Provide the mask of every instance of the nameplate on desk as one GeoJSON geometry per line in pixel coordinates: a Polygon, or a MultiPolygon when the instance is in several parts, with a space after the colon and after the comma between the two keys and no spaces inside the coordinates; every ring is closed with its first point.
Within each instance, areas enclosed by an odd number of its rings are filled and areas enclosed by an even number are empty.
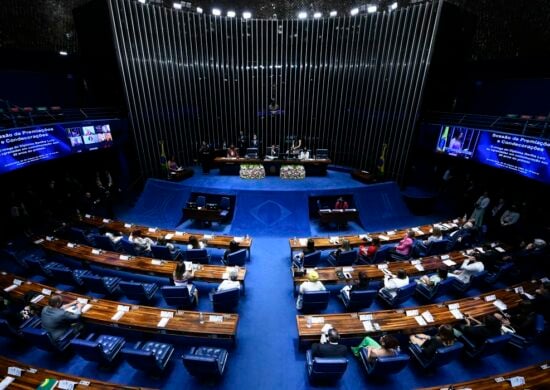
{"type": "Polygon", "coordinates": [[[160,315],[162,319],[163,318],[173,318],[174,316],[174,312],[168,311],[161,311],[160,315]]]}
{"type": "Polygon", "coordinates": [[[17,286],[19,286],[23,284],[23,281],[19,279],[15,278],[13,281],[13,284],[17,286]]]}
{"type": "Polygon", "coordinates": [[[487,302],[491,302],[496,300],[496,295],[492,294],[494,295],[489,295],[484,297],[484,300],[487,302]]]}
{"type": "Polygon", "coordinates": [[[117,311],[116,314],[111,317],[112,322],[113,321],[117,321],[121,318],[122,318],[126,311],[117,311]]]}
{"type": "Polygon", "coordinates": [[[354,270],[354,268],[350,266],[346,266],[348,267],[343,267],[342,270],[342,272],[353,272],[354,270]]]}
{"type": "Polygon", "coordinates": [[[517,287],[514,288],[514,292],[515,292],[519,294],[523,294],[524,292],[523,287],[521,286],[517,287]]]}
{"type": "Polygon", "coordinates": [[[17,288],[19,286],[17,285],[13,284],[5,288],[4,289],[5,292],[9,292],[17,288]]]}
{"type": "Polygon", "coordinates": [[[241,243],[244,239],[244,237],[240,237],[241,236],[237,237],[234,237],[233,240],[238,243],[241,243]]]}
{"type": "Polygon", "coordinates": [[[546,369],[550,368],[550,364],[544,364],[539,367],[543,370],[547,370],[546,369]]]}
{"type": "Polygon", "coordinates": [[[44,288],[43,288],[41,292],[43,294],[47,296],[50,296],[52,294],[52,290],[44,288]]]}
{"type": "Polygon", "coordinates": [[[209,322],[218,323],[222,323],[224,318],[223,315],[209,315],[209,319],[208,320],[209,322]]]}
{"type": "Polygon", "coordinates": [[[324,317],[312,317],[311,322],[313,324],[324,324],[325,320],[324,317]]]}
{"type": "Polygon", "coordinates": [[[448,255],[442,255],[440,256],[441,260],[446,260],[450,258],[450,256],[448,255]]]}
{"type": "Polygon", "coordinates": [[[151,262],[151,264],[156,265],[162,265],[162,260],[152,259],[151,262]]]}
{"type": "Polygon", "coordinates": [[[157,327],[162,328],[166,326],[170,319],[170,317],[164,317],[157,323],[157,327]]]}
{"type": "Polygon", "coordinates": [[[458,309],[460,308],[460,304],[458,303],[452,303],[454,304],[449,304],[448,307],[449,310],[453,310],[458,309]]]}
{"type": "Polygon", "coordinates": [[[149,232],[153,233],[157,231],[157,228],[148,228],[148,232],[149,232]]]}
{"type": "Polygon", "coordinates": [[[183,236],[184,233],[180,231],[175,231],[175,236],[183,236]]]}
{"type": "Polygon", "coordinates": [[[164,238],[167,240],[171,240],[174,236],[174,234],[173,233],[170,233],[166,234],[164,238]]]}
{"type": "Polygon", "coordinates": [[[330,242],[335,244],[339,242],[339,237],[337,236],[333,236],[329,237],[329,240],[330,242]]]}
{"type": "Polygon", "coordinates": [[[130,306],[120,305],[117,306],[117,311],[127,312],[130,311],[130,306]]]}
{"type": "Polygon", "coordinates": [[[13,366],[9,366],[11,367],[8,367],[8,375],[12,375],[15,376],[20,377],[23,371],[21,368],[13,366]]]}
{"type": "Polygon", "coordinates": [[[383,241],[388,241],[391,239],[387,236],[383,235],[378,235],[378,238],[383,241]]]}
{"type": "Polygon", "coordinates": [[[417,322],[420,326],[426,326],[427,324],[427,323],[423,317],[421,316],[416,316],[414,317],[417,322]]]}
{"type": "Polygon", "coordinates": [[[203,239],[208,240],[210,240],[214,238],[214,236],[213,235],[205,234],[203,235],[203,239]]]}
{"type": "Polygon", "coordinates": [[[463,319],[463,314],[457,309],[452,309],[454,310],[450,310],[450,312],[454,317],[456,319],[463,319]]]}
{"type": "Polygon", "coordinates": [[[15,378],[10,376],[6,376],[0,383],[0,390],[4,390],[4,389],[8,388],[8,387],[15,379],[15,378]]]}
{"type": "Polygon", "coordinates": [[[388,264],[378,264],[377,267],[380,270],[384,270],[388,268],[388,264]]]}
{"type": "Polygon", "coordinates": [[[100,255],[101,253],[101,251],[97,249],[92,249],[91,253],[94,255],[100,255]]]}
{"type": "Polygon", "coordinates": [[[504,253],[505,251],[504,249],[498,246],[494,248],[495,250],[501,253],[504,253]]]}
{"type": "Polygon", "coordinates": [[[450,267],[456,265],[456,262],[453,261],[449,259],[443,261],[443,265],[444,263],[445,265],[450,267]]]}
{"type": "Polygon", "coordinates": [[[483,254],[485,253],[484,249],[481,247],[475,247],[474,249],[483,254]]]}
{"type": "Polygon", "coordinates": [[[408,310],[407,309],[406,314],[409,317],[413,317],[419,315],[419,311],[417,310],[408,310]]]}
{"type": "Polygon", "coordinates": [[[53,241],[56,239],[52,236],[46,236],[46,240],[49,241],[53,241]]]}
{"type": "Polygon", "coordinates": [[[190,261],[184,261],[185,269],[187,271],[191,271],[193,268],[193,263],[190,261]]]}
{"type": "Polygon", "coordinates": [[[91,217],[91,215],[89,214],[85,214],[85,218],[90,219],[91,217]]]}
{"type": "Polygon", "coordinates": [[[84,305],[88,303],[88,299],[86,298],[77,298],[77,302],[83,305],[84,305]]]}
{"type": "Polygon", "coordinates": [[[44,243],[44,239],[40,238],[42,239],[39,239],[35,241],[34,240],[34,244],[38,244],[37,245],[42,243],[43,241],[44,243]]]}
{"type": "Polygon", "coordinates": [[[75,248],[76,246],[76,244],[72,243],[68,242],[70,243],[67,243],[67,247],[71,248],[75,248]]]}
{"type": "Polygon", "coordinates": [[[31,374],[36,374],[34,373],[38,372],[38,370],[34,368],[30,367],[26,369],[27,372],[31,374]]]}
{"type": "Polygon", "coordinates": [[[119,255],[119,259],[122,260],[129,260],[130,256],[126,255],[119,255]]]}
{"type": "Polygon", "coordinates": [[[514,387],[525,385],[525,378],[521,376],[517,376],[507,379],[510,383],[511,386],[514,387]]]}
{"type": "Polygon", "coordinates": [[[364,239],[370,241],[372,240],[371,237],[370,237],[366,234],[361,235],[357,236],[360,238],[358,239],[364,239]]]}
{"type": "Polygon", "coordinates": [[[38,295],[31,300],[32,303],[37,303],[41,301],[44,297],[44,295],[40,294],[38,295]]]}
{"type": "Polygon", "coordinates": [[[497,307],[499,310],[503,311],[507,310],[507,305],[503,302],[501,300],[497,299],[498,300],[493,301],[493,305],[497,307]]]}
{"type": "Polygon", "coordinates": [[[333,210],[329,209],[320,209],[319,211],[323,213],[329,213],[333,210]]]}
{"type": "Polygon", "coordinates": [[[396,231],[387,231],[386,234],[390,236],[393,235],[397,234],[396,233],[396,231]]]}
{"type": "Polygon", "coordinates": [[[106,223],[110,223],[111,222],[110,219],[105,219],[107,218],[101,220],[103,221],[101,222],[106,223]]]}
{"type": "Polygon", "coordinates": [[[428,322],[434,322],[434,319],[432,315],[429,311],[426,311],[421,314],[421,316],[428,322]]]}
{"type": "Polygon", "coordinates": [[[418,227],[413,227],[411,230],[417,233],[422,233],[421,229],[418,227]]]}
{"type": "Polygon", "coordinates": [[[124,226],[126,228],[132,228],[132,224],[128,223],[125,223],[124,226]]]}
{"type": "Polygon", "coordinates": [[[419,272],[423,272],[424,271],[424,267],[420,264],[416,264],[415,267],[419,272]]]}
{"type": "Polygon", "coordinates": [[[374,332],[374,327],[371,321],[364,321],[362,322],[364,327],[365,331],[370,332],[374,332]]]}
{"type": "Polygon", "coordinates": [[[85,304],[81,310],[82,313],[86,313],[92,306],[91,304],[85,304]]]}
{"type": "Polygon", "coordinates": [[[361,321],[371,321],[373,319],[373,315],[371,314],[363,314],[365,315],[360,315],[359,318],[361,321]]]}
{"type": "Polygon", "coordinates": [[[60,380],[57,385],[57,388],[64,390],[73,390],[78,383],[79,382],[75,382],[67,380],[60,380]]]}
{"type": "Polygon", "coordinates": [[[307,239],[305,238],[300,238],[299,241],[300,246],[306,246],[307,244],[307,239]]]}
{"type": "Polygon", "coordinates": [[[413,265],[421,264],[421,260],[412,260],[409,262],[413,265]]]}
{"type": "Polygon", "coordinates": [[[90,385],[90,381],[82,380],[77,384],[84,386],[88,386],[90,385]]]}

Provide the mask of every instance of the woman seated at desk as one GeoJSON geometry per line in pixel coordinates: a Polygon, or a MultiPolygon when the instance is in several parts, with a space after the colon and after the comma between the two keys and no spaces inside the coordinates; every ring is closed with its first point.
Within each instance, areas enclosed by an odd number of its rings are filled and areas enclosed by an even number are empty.
{"type": "Polygon", "coordinates": [[[235,146],[232,143],[230,147],[230,148],[227,149],[227,158],[237,158],[239,157],[239,153],[235,146]]]}
{"type": "Polygon", "coordinates": [[[173,156],[172,154],[170,158],[167,162],[167,166],[169,171],[171,172],[175,172],[183,169],[177,164],[174,154],[173,156]]]}

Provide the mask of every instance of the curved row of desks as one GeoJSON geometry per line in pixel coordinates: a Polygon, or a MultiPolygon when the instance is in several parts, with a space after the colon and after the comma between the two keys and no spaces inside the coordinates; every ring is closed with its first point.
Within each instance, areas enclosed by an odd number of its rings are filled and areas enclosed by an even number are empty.
{"type": "Polygon", "coordinates": [[[85,322],[89,322],[99,325],[103,325],[150,333],[176,335],[174,336],[202,337],[235,340],[239,318],[238,314],[212,313],[203,313],[205,323],[200,323],[200,313],[195,311],[188,311],[151,307],[140,305],[129,305],[114,301],[92,298],[78,293],[59,291],[52,287],[21,278],[4,272],[0,275],[0,287],[14,299],[21,301],[29,290],[44,296],[36,304],[43,306],[47,305],[49,295],[53,293],[61,295],[66,304],[79,298],[89,303],[87,310],[83,308],[82,318],[85,322]],[[170,318],[164,326],[160,326],[159,322],[166,317],[170,318]],[[120,316],[120,319],[113,319],[114,316],[120,316]]]}
{"type": "Polygon", "coordinates": [[[458,309],[461,315],[469,315],[473,317],[480,317],[500,311],[493,302],[500,302],[511,308],[516,306],[523,300],[519,292],[523,291],[533,295],[540,281],[528,281],[509,288],[497,290],[474,297],[470,297],[446,302],[402,309],[385,310],[370,312],[358,312],[338,314],[316,315],[297,315],[296,319],[300,344],[319,340],[322,328],[326,322],[337,329],[342,338],[356,338],[383,332],[392,332],[415,333],[422,332],[426,326],[438,326],[444,324],[453,324],[461,320],[460,316],[456,317],[450,309],[458,309]],[[431,315],[433,321],[427,323],[426,318],[431,315]],[[425,312],[429,313],[424,317],[425,312]]]}
{"type": "Polygon", "coordinates": [[[249,252],[252,244],[252,238],[247,236],[243,237],[220,235],[213,235],[172,230],[132,224],[103,218],[87,214],[77,221],[90,226],[101,227],[127,235],[136,230],[141,230],[143,236],[156,240],[163,239],[179,244],[188,244],[190,236],[194,236],[200,241],[206,242],[208,247],[224,249],[228,249],[232,240],[238,242],[240,248],[247,249],[249,252]]]}
{"type": "Polygon", "coordinates": [[[550,361],[545,362],[516,370],[492,376],[465,382],[424,388],[419,390],[481,390],[508,390],[513,388],[524,389],[550,389],[550,361]],[[523,385],[512,386],[511,380],[522,382],[518,379],[511,378],[523,377],[523,385]]]}
{"type": "Polygon", "coordinates": [[[347,239],[352,247],[357,247],[364,243],[363,238],[371,239],[376,237],[380,238],[381,244],[393,243],[402,239],[408,230],[414,230],[416,238],[421,238],[430,235],[434,226],[438,226],[446,233],[456,230],[459,226],[460,221],[456,218],[455,220],[416,227],[394,230],[385,232],[367,233],[355,235],[320,237],[299,238],[289,238],[290,254],[292,258],[293,252],[304,250],[307,246],[307,242],[309,238],[314,239],[315,248],[319,250],[334,249],[341,247],[343,240],[347,239]]]}
{"type": "Polygon", "coordinates": [[[47,379],[57,381],[55,388],[71,388],[62,386],[69,385],[69,381],[75,388],[100,389],[146,389],[142,387],[136,387],[126,386],[68,374],[42,368],[35,367],[15,360],[0,356],[0,370],[1,374],[0,379],[7,382],[12,381],[8,386],[9,389],[37,389],[47,379]],[[13,378],[13,381],[6,379],[8,377],[13,378]],[[14,373],[20,373],[19,377],[14,373]]]}
{"type": "MultiPolygon", "coordinates": [[[[177,261],[161,260],[153,259],[149,257],[120,255],[121,253],[102,250],[85,245],[69,243],[69,241],[50,237],[36,240],[35,244],[39,245],[45,250],[49,252],[81,260],[87,263],[129,272],[172,278],[173,273],[177,265],[177,261]]],[[[228,273],[234,268],[225,266],[196,264],[196,269],[194,275],[194,280],[215,283],[219,283],[228,278],[228,273]]],[[[240,267],[238,273],[238,280],[242,283],[244,293],[245,286],[246,268],[240,267]]]]}
{"type": "MultiPolygon", "coordinates": [[[[388,269],[391,273],[396,274],[398,270],[402,269],[406,271],[408,276],[413,276],[420,275],[432,272],[443,266],[448,267],[459,267],[469,255],[472,255],[478,250],[472,249],[464,251],[454,251],[444,255],[423,257],[419,259],[403,261],[395,261],[387,263],[370,265],[357,265],[346,267],[316,267],[315,269],[319,276],[319,280],[324,284],[330,284],[334,285],[351,283],[358,280],[359,272],[365,272],[370,279],[384,279],[384,274],[383,269],[388,269]],[[342,278],[337,275],[341,272],[346,273],[352,278],[342,278]]],[[[296,269],[292,268],[294,291],[302,282],[307,281],[307,273],[303,275],[295,275],[296,269]]],[[[490,245],[503,252],[506,252],[506,247],[495,243],[490,245]]]]}

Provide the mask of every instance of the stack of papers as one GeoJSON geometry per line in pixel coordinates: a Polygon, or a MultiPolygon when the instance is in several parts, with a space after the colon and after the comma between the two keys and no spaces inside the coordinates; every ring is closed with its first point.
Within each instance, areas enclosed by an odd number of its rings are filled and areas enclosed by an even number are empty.
{"type": "Polygon", "coordinates": [[[371,321],[363,321],[363,325],[366,332],[374,332],[374,327],[371,321]]]}
{"type": "Polygon", "coordinates": [[[420,272],[424,271],[424,267],[420,264],[416,264],[415,267],[419,272],[420,272]]]}
{"type": "Polygon", "coordinates": [[[443,263],[448,266],[450,267],[455,265],[457,264],[453,261],[449,259],[445,260],[444,259],[443,263]]]}
{"type": "Polygon", "coordinates": [[[421,316],[428,322],[434,322],[434,318],[433,317],[429,311],[426,311],[421,314],[421,316]]]}
{"type": "Polygon", "coordinates": [[[507,305],[503,302],[500,300],[495,300],[494,302],[493,300],[493,305],[495,305],[499,310],[504,311],[507,309],[507,305]]]}
{"type": "Polygon", "coordinates": [[[417,310],[408,310],[407,309],[406,314],[408,317],[414,316],[418,316],[419,315],[419,311],[417,310]]]}
{"type": "Polygon", "coordinates": [[[462,319],[464,318],[462,313],[457,309],[453,309],[455,310],[450,310],[451,314],[457,319],[462,319]]]}
{"type": "Polygon", "coordinates": [[[174,234],[173,233],[170,233],[166,234],[164,238],[167,240],[171,240],[174,236],[174,234]]]}
{"type": "Polygon", "coordinates": [[[496,299],[496,295],[492,294],[492,295],[485,296],[484,300],[487,302],[495,301],[496,299]]]}

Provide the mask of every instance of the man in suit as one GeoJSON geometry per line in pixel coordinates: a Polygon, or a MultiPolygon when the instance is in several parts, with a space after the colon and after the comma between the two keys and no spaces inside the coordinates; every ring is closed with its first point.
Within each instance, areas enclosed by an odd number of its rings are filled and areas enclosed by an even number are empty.
{"type": "Polygon", "coordinates": [[[72,324],[76,322],[80,318],[82,305],[77,300],[64,305],[61,295],[52,295],[49,300],[48,305],[42,310],[41,317],[41,322],[42,328],[48,332],[54,341],[56,341],[66,332],[71,328],[72,324]],[[73,308],[72,312],[66,310],[73,308]]]}
{"type": "Polygon", "coordinates": [[[343,345],[338,344],[340,337],[338,332],[335,328],[331,328],[328,332],[328,342],[322,343],[316,343],[312,345],[312,357],[322,357],[329,358],[346,357],[347,353],[347,347],[343,345]]]}

